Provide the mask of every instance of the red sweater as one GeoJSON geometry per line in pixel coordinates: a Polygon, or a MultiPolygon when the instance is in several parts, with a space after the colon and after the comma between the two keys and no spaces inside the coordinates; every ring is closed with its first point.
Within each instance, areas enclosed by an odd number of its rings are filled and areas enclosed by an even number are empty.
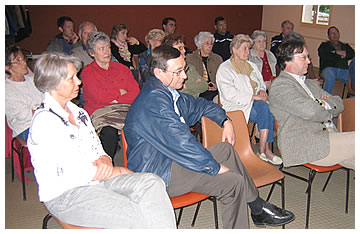
{"type": "Polygon", "coordinates": [[[94,61],[85,67],[81,73],[81,77],[83,84],[83,98],[85,102],[84,108],[90,115],[96,110],[102,107],[109,105],[113,100],[117,100],[121,104],[132,104],[139,92],[139,88],[138,84],[135,80],[129,68],[119,63],[111,61],[108,70],[102,68],[94,61]],[[120,95],[120,89],[124,89],[128,92],[124,95],[120,95]]]}

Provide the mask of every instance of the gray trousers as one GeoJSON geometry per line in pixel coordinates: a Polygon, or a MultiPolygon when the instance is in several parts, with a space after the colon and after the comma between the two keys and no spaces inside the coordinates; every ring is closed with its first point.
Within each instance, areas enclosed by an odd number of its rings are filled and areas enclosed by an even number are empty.
{"type": "Polygon", "coordinates": [[[223,209],[222,218],[224,228],[249,228],[248,213],[247,203],[255,200],[258,196],[258,191],[252,180],[233,147],[228,143],[219,143],[208,148],[207,148],[212,154],[214,159],[219,163],[224,165],[230,169],[230,171],[220,175],[212,176],[207,174],[195,172],[187,169],[173,162],[171,172],[171,176],[168,190],[169,196],[175,196],[187,193],[188,192],[197,192],[214,196],[224,205],[223,209]]]}
{"type": "Polygon", "coordinates": [[[103,181],[96,185],[77,187],[67,191],[58,197],[45,203],[45,205],[52,214],[63,222],[74,225],[101,228],[176,228],[175,218],[173,208],[165,188],[165,184],[161,178],[154,174],[148,173],[135,173],[133,174],[127,174],[118,176],[109,180],[103,181]]]}

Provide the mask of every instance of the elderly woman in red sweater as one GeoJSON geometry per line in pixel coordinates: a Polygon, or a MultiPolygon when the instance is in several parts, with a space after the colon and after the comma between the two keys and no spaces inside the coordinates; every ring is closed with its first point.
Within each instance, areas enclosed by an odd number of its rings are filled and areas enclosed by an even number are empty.
{"type": "MultiPolygon", "coordinates": [[[[132,74],[129,68],[122,64],[112,61],[111,58],[110,39],[104,32],[94,32],[89,38],[87,42],[87,51],[94,58],[93,62],[85,67],[81,73],[83,84],[83,89],[85,105],[84,106],[85,110],[91,115],[98,109],[113,104],[131,104],[134,100],[139,92],[139,87],[132,74]]],[[[106,153],[114,159],[118,143],[118,129],[111,126],[106,126],[102,128],[99,136],[106,153]]]]}

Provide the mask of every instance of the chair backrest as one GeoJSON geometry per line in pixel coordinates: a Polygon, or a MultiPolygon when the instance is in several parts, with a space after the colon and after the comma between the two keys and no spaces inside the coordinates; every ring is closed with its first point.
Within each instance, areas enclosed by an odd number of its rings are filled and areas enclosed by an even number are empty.
{"type": "Polygon", "coordinates": [[[127,149],[128,145],[125,138],[124,131],[125,130],[121,129],[121,136],[123,147],[124,164],[124,167],[127,168],[127,149]]]}
{"type": "Polygon", "coordinates": [[[343,100],[344,106],[344,112],[341,113],[338,117],[338,122],[337,126],[339,131],[342,132],[356,131],[355,130],[355,99],[354,97],[352,98],[348,98],[343,100]]]}
{"type": "MultiPolygon", "coordinates": [[[[246,167],[247,158],[253,157],[254,153],[252,149],[250,141],[248,128],[245,117],[242,111],[238,110],[240,111],[227,112],[227,116],[231,119],[233,124],[236,137],[236,142],[234,146],[235,149],[239,155],[243,163],[246,167]]],[[[203,137],[203,143],[204,147],[208,147],[222,141],[222,131],[224,130],[213,121],[206,117],[202,117],[201,121],[202,125],[203,137]]]]}

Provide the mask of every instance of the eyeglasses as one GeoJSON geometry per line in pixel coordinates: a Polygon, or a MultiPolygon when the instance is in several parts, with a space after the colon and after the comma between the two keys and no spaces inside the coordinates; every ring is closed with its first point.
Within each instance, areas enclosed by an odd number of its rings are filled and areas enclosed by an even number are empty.
{"type": "Polygon", "coordinates": [[[171,73],[176,76],[180,76],[182,72],[186,73],[187,72],[189,68],[187,64],[183,69],[180,70],[175,72],[166,70],[164,70],[162,71],[167,72],[171,73]]]}
{"type": "Polygon", "coordinates": [[[14,65],[23,64],[21,63],[26,63],[27,60],[24,58],[19,58],[15,60],[13,60],[15,61],[10,63],[10,64],[14,65]]]}
{"type": "Polygon", "coordinates": [[[308,55],[295,54],[294,57],[298,57],[303,61],[307,60],[306,59],[310,60],[310,56],[308,55]]]}

